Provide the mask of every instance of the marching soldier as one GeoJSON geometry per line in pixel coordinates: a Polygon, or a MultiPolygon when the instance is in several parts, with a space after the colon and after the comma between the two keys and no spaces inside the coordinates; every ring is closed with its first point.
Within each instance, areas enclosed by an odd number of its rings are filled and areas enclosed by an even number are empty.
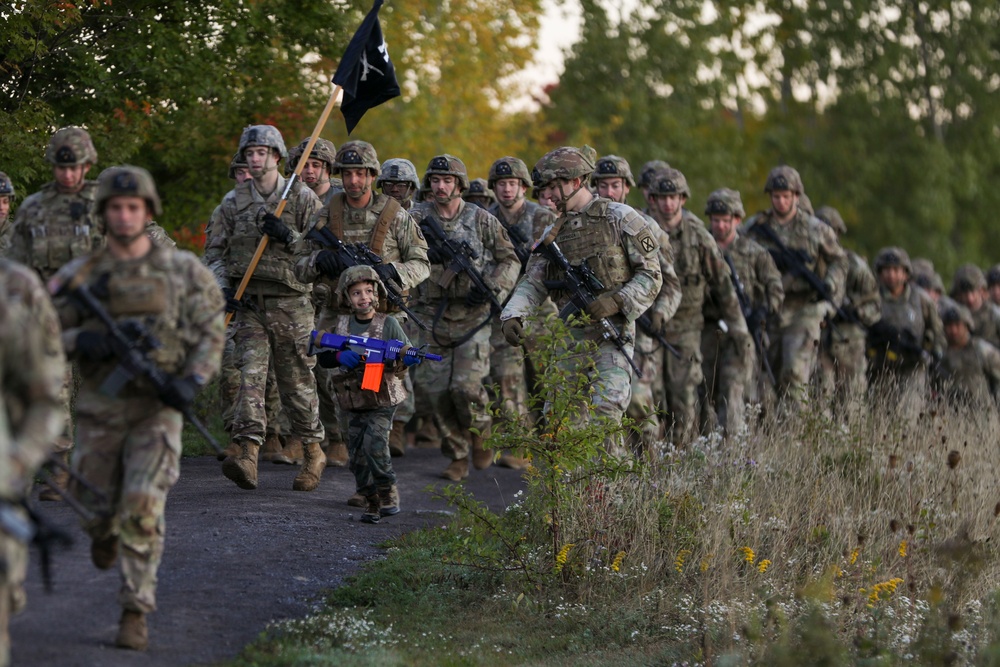
{"type": "Polygon", "coordinates": [[[468,189],[463,192],[462,198],[466,201],[487,210],[496,204],[497,200],[495,194],[489,186],[486,179],[478,178],[471,181],[468,189]]]}
{"type": "Polygon", "coordinates": [[[973,336],[975,325],[973,318],[964,306],[955,304],[946,308],[942,315],[944,331],[947,342],[941,361],[934,367],[937,382],[952,401],[991,411],[995,410],[1000,389],[1000,350],[980,338],[973,336]]]}
{"type": "Polygon", "coordinates": [[[988,290],[990,299],[994,305],[1000,306],[1000,263],[990,268],[986,275],[988,290]]]}
{"type": "Polygon", "coordinates": [[[146,615],[156,609],[156,575],[164,549],[164,511],[168,491],[178,479],[181,450],[182,412],[190,409],[197,393],[218,370],[224,336],[222,316],[224,301],[212,275],[192,253],[154,246],[145,232],[145,223],[160,212],[160,201],[150,174],[141,168],[124,166],[107,169],[98,178],[94,210],[107,227],[107,248],[69,263],[50,283],[50,290],[56,296],[66,349],[79,363],[81,382],[77,403],[77,446],[72,467],[81,482],[70,483],[74,496],[95,515],[82,522],[91,539],[91,559],[99,569],[108,569],[121,557],[122,583],[119,600],[123,608],[116,645],[142,651],[148,644],[146,615]],[[148,377],[135,377],[111,397],[104,386],[119,364],[110,330],[80,294],[85,287],[123,334],[160,343],[149,347],[148,359],[170,378],[164,386],[156,387],[148,377]]]}
{"type": "MultiPolygon", "coordinates": [[[[337,152],[336,146],[329,140],[318,138],[300,174],[301,181],[311,189],[324,205],[328,204],[333,195],[342,190],[342,182],[338,179],[332,178],[333,166],[337,152]]],[[[306,136],[295,148],[290,150],[285,170],[286,176],[290,176],[295,170],[311,138],[306,136]]]]}
{"type": "Polygon", "coordinates": [[[403,158],[390,158],[382,164],[380,174],[376,182],[376,187],[380,188],[382,193],[395,199],[400,203],[404,210],[409,211],[413,205],[413,199],[416,193],[420,188],[420,183],[415,167],[411,161],[403,158]]]}
{"type": "Polygon", "coordinates": [[[466,167],[457,157],[445,154],[432,157],[424,174],[423,186],[430,191],[429,200],[414,207],[412,214],[423,225],[438,226],[447,239],[455,245],[467,243],[477,256],[466,258],[483,279],[483,286],[476,285],[466,272],[446,278],[446,269],[450,259],[442,241],[429,239],[430,279],[424,283],[415,309],[431,327],[431,331],[421,333],[422,342],[429,343],[429,350],[444,357],[440,363],[418,365],[414,375],[418,418],[432,419],[440,436],[442,451],[452,461],[441,476],[452,481],[459,481],[468,476],[470,449],[475,468],[484,469],[492,463],[493,454],[482,445],[492,421],[486,410],[487,396],[483,381],[489,371],[490,328],[486,325],[493,314],[492,301],[503,302],[517,280],[520,264],[507,231],[496,218],[484,209],[468,204],[461,198],[469,183],[466,167]]]}
{"type": "Polygon", "coordinates": [[[266,436],[267,422],[263,394],[269,367],[273,364],[282,405],[290,430],[286,437],[286,447],[303,446],[305,462],[292,487],[296,490],[312,490],[317,468],[325,467],[326,459],[319,445],[325,435],[318,417],[316,381],[312,371],[316,359],[307,355],[308,340],[314,325],[315,312],[311,300],[311,284],[295,277],[295,262],[309,251],[304,240],[321,205],[314,192],[299,183],[293,184],[280,219],[274,215],[287,182],[278,172],[278,163],[288,155],[281,133],[270,124],[246,127],[241,137],[239,148],[253,176],[223,197],[215,230],[207,246],[204,261],[216,277],[227,300],[226,310],[233,313],[235,355],[242,378],[231,425],[230,439],[240,453],[223,461],[223,474],[241,488],[251,490],[257,487],[258,452],[266,436]],[[264,234],[271,238],[241,300],[234,299],[237,284],[242,279],[264,234]]]}
{"type": "Polygon", "coordinates": [[[10,211],[15,198],[15,190],[9,177],[4,173],[0,171],[0,257],[7,255],[9,244],[9,236],[8,232],[11,227],[10,222],[10,211]]]}
{"type": "Polygon", "coordinates": [[[1000,347],[1000,308],[994,305],[990,299],[985,276],[979,267],[968,262],[957,269],[953,278],[952,290],[950,294],[953,299],[968,309],[974,321],[975,336],[984,340],[995,347],[1000,347]]]}

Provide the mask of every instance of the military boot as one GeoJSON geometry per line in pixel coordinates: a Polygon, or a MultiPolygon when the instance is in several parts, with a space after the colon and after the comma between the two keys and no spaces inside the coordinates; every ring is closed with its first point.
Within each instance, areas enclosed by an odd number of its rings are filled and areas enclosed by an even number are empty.
{"type": "Polygon", "coordinates": [[[405,430],[405,423],[400,421],[394,421],[389,437],[388,444],[391,457],[400,457],[405,455],[405,441],[406,437],[405,430]]]}
{"type": "Polygon", "coordinates": [[[276,457],[282,452],[283,448],[280,438],[277,433],[269,433],[266,438],[260,453],[260,460],[264,462],[274,462],[276,457]]]}
{"type": "Polygon", "coordinates": [[[280,453],[276,454],[272,460],[277,464],[300,465],[304,462],[304,453],[303,444],[301,438],[297,436],[290,436],[285,439],[285,444],[280,453]]]}
{"type": "Polygon", "coordinates": [[[484,449],[484,443],[485,437],[481,434],[470,434],[472,447],[472,460],[474,467],[478,470],[482,470],[488,468],[493,462],[493,451],[490,449],[484,449]]]}
{"type": "Polygon", "coordinates": [[[380,515],[384,517],[394,515],[400,513],[399,502],[399,497],[397,485],[393,484],[388,486],[379,486],[377,490],[380,502],[380,515]]]}
{"type": "Polygon", "coordinates": [[[381,516],[381,509],[380,498],[378,493],[366,496],[366,508],[360,519],[362,522],[374,524],[379,523],[381,516]]]}
{"type": "MultiPolygon", "coordinates": [[[[52,466],[45,487],[40,490],[38,497],[40,501],[59,501],[64,499],[57,491],[52,488],[53,486],[66,491],[70,476],[68,471],[60,467],[52,466]]],[[[62,462],[68,466],[69,462],[69,451],[52,454],[58,456],[62,462]]]]}
{"type": "Polygon", "coordinates": [[[119,632],[116,641],[116,646],[134,650],[146,650],[148,643],[148,631],[145,614],[137,611],[123,610],[120,622],[119,632]]]}
{"type": "Polygon", "coordinates": [[[467,457],[462,459],[454,460],[442,473],[442,477],[451,481],[458,482],[468,477],[469,473],[469,462],[467,457]]]}
{"type": "Polygon", "coordinates": [[[92,540],[91,547],[91,558],[93,563],[98,569],[105,570],[110,569],[115,562],[118,554],[119,546],[119,538],[115,534],[104,538],[96,538],[92,540]]]}
{"type": "Polygon", "coordinates": [[[426,418],[421,418],[414,435],[414,446],[417,448],[440,449],[441,445],[441,441],[440,434],[433,420],[426,418]]]}
{"type": "Polygon", "coordinates": [[[347,505],[354,507],[362,508],[367,507],[367,498],[363,495],[356,491],[347,501],[347,505]]]}
{"type": "Polygon", "coordinates": [[[222,452],[217,454],[217,460],[222,461],[229,457],[238,457],[240,452],[240,447],[237,441],[231,441],[222,452]]]}
{"type": "Polygon", "coordinates": [[[341,441],[329,443],[326,453],[326,465],[336,467],[346,467],[348,464],[349,456],[346,444],[341,441]]]}
{"type": "Polygon", "coordinates": [[[526,458],[520,457],[510,453],[502,453],[497,462],[497,466],[518,470],[524,470],[530,465],[530,461],[526,458]]]}
{"type": "Polygon", "coordinates": [[[293,490],[300,491],[314,491],[319,485],[322,473],[326,466],[326,457],[318,442],[306,444],[304,450],[304,463],[300,471],[293,481],[293,490]]]}
{"type": "Polygon", "coordinates": [[[259,445],[251,440],[241,438],[238,442],[240,449],[239,455],[235,457],[227,457],[222,466],[222,470],[225,476],[236,483],[241,488],[247,490],[253,490],[257,488],[258,456],[259,445]]]}

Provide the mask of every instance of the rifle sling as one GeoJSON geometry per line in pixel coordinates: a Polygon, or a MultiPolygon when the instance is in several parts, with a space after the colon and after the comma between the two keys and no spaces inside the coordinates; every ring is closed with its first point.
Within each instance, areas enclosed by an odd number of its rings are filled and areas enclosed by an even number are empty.
{"type": "MultiPolygon", "coordinates": [[[[388,200],[377,218],[368,246],[376,254],[381,256],[385,240],[391,223],[401,208],[399,202],[389,196],[388,200]]],[[[344,212],[346,193],[338,193],[331,200],[329,205],[327,226],[339,239],[344,240],[344,212]]]]}

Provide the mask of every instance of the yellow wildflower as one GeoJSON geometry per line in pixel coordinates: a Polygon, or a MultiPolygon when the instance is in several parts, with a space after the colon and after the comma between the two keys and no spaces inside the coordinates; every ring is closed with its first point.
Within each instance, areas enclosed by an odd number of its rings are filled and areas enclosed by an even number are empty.
{"type": "MultiPolygon", "coordinates": [[[[868,596],[869,606],[880,600],[883,595],[886,597],[894,593],[898,585],[905,581],[900,578],[894,578],[887,581],[874,584],[868,596]]],[[[865,589],[861,589],[861,593],[865,593],[865,589]]]]}
{"type": "Polygon", "coordinates": [[[568,553],[575,545],[572,543],[566,543],[560,550],[556,556],[554,570],[557,573],[561,572],[568,559],[568,553]]]}
{"type": "Polygon", "coordinates": [[[709,554],[704,558],[703,558],[700,564],[700,571],[703,573],[709,569],[710,565],[710,560],[713,558],[714,554],[709,554]]]}
{"type": "Polygon", "coordinates": [[[626,553],[625,551],[620,551],[615,557],[612,562],[610,567],[613,572],[619,572],[622,564],[625,557],[626,553]]]}
{"type": "Polygon", "coordinates": [[[759,562],[757,567],[760,573],[763,574],[767,571],[768,567],[771,565],[772,561],[767,559],[764,559],[759,562]]]}
{"type": "Polygon", "coordinates": [[[838,565],[834,564],[832,567],[831,571],[835,578],[839,578],[839,577],[843,576],[843,571],[838,565]]]}
{"type": "Polygon", "coordinates": [[[907,554],[907,540],[902,540],[899,546],[898,551],[900,557],[905,558],[907,554]]]}
{"type": "Polygon", "coordinates": [[[860,552],[860,548],[855,548],[852,552],[850,556],[849,564],[853,566],[857,561],[860,552]]]}
{"type": "Polygon", "coordinates": [[[742,546],[739,550],[743,555],[745,562],[753,564],[756,558],[753,549],[748,546],[742,546]]]}
{"type": "Polygon", "coordinates": [[[674,564],[675,568],[678,573],[682,573],[686,558],[693,553],[689,550],[685,549],[679,552],[675,560],[674,564]]]}

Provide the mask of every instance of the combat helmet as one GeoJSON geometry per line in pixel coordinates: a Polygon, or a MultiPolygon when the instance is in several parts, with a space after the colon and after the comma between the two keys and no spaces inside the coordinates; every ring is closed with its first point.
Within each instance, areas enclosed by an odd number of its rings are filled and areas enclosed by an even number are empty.
{"type": "Polygon", "coordinates": [[[800,175],[794,168],[785,165],[773,168],[770,172],[765,183],[764,192],[769,193],[775,191],[788,190],[800,195],[804,193],[804,189],[800,175]]]}
{"type": "Polygon", "coordinates": [[[359,140],[352,140],[344,143],[336,153],[331,173],[336,175],[342,173],[342,169],[366,169],[374,176],[379,176],[381,169],[376,150],[372,144],[359,140]]]}
{"type": "Polygon", "coordinates": [[[884,268],[895,266],[899,266],[905,269],[908,274],[912,276],[912,267],[908,253],[903,249],[899,247],[887,247],[880,250],[876,256],[874,264],[874,269],[877,274],[884,268]]]}
{"type": "Polygon", "coordinates": [[[610,178],[622,178],[629,187],[635,187],[636,183],[631,171],[629,163],[624,158],[614,155],[606,155],[597,160],[594,171],[591,176],[590,181],[591,188],[597,187],[597,181],[601,179],[610,178]]]}
{"type": "Polygon", "coordinates": [[[148,171],[140,167],[125,165],[106,168],[98,177],[95,198],[95,209],[98,214],[102,214],[108,199],[117,196],[142,197],[155,217],[162,214],[161,202],[152,177],[148,171]]]}
{"type": "Polygon", "coordinates": [[[376,183],[376,187],[382,187],[384,182],[403,182],[411,184],[416,189],[420,189],[420,182],[414,165],[410,160],[402,158],[392,158],[385,161],[381,166],[381,172],[376,183]]]}
{"type": "Polygon", "coordinates": [[[987,285],[991,287],[997,284],[1000,284],[1000,263],[992,267],[987,271],[986,275],[987,285]]]}
{"type": "Polygon", "coordinates": [[[653,174],[654,174],[658,171],[662,171],[670,168],[670,165],[666,161],[660,160],[653,160],[645,163],[641,170],[638,185],[643,188],[649,188],[653,174]]]}
{"type": "Polygon", "coordinates": [[[373,305],[376,309],[379,304],[387,303],[387,291],[384,284],[372,266],[363,264],[359,264],[347,268],[341,274],[338,281],[337,292],[340,296],[343,304],[350,305],[348,291],[351,286],[362,281],[375,283],[377,302],[373,305]]]}
{"type": "Polygon", "coordinates": [[[0,171],[0,196],[5,196],[13,199],[16,195],[13,185],[9,177],[4,173],[0,171]]]}
{"type": "Polygon", "coordinates": [[[271,148],[277,151],[282,159],[288,158],[288,152],[282,136],[279,130],[275,127],[271,125],[251,125],[244,129],[241,136],[238,149],[239,152],[242,156],[248,146],[262,146],[271,148]]]}
{"type": "Polygon", "coordinates": [[[45,156],[46,161],[53,165],[70,166],[96,163],[98,156],[90,135],[85,129],[75,126],[69,126],[57,130],[52,136],[46,149],[45,156]]]}
{"type": "Polygon", "coordinates": [[[236,176],[236,170],[239,168],[247,168],[248,165],[243,155],[242,151],[237,151],[233,156],[229,167],[228,176],[231,179],[235,180],[236,176]]]}
{"type": "Polygon", "coordinates": [[[947,324],[957,322],[962,322],[966,324],[970,333],[974,333],[975,329],[975,322],[969,310],[963,305],[954,302],[950,302],[943,310],[941,314],[941,319],[943,324],[947,324]]]}
{"type": "Polygon", "coordinates": [[[462,194],[462,198],[468,201],[475,198],[480,198],[488,200],[491,204],[495,204],[497,200],[495,194],[488,184],[486,179],[478,178],[471,181],[468,189],[462,194]]]}
{"type": "Polygon", "coordinates": [[[828,225],[840,236],[847,233],[846,225],[842,217],[836,209],[830,206],[823,206],[816,210],[815,215],[820,220],[828,225]]]}
{"type": "Polygon", "coordinates": [[[555,149],[544,155],[536,164],[532,173],[532,180],[536,188],[540,188],[557,179],[571,180],[579,177],[585,184],[595,168],[596,150],[586,145],[581,148],[567,146],[555,149]]]}
{"type": "MultiPolygon", "coordinates": [[[[337,149],[333,142],[319,137],[315,143],[308,159],[313,159],[321,161],[327,164],[329,170],[332,173],[333,166],[336,161],[337,149]]],[[[300,159],[312,137],[306,137],[291,151],[289,151],[289,160],[291,163],[291,155],[292,151],[297,151],[298,156],[296,160],[300,159]]]]}
{"type": "Polygon", "coordinates": [[[443,154],[433,157],[429,162],[422,181],[423,186],[428,189],[430,188],[430,177],[433,175],[451,175],[458,179],[460,193],[468,189],[470,184],[466,167],[463,161],[454,156],[447,154],[443,154]]]}
{"type": "Polygon", "coordinates": [[[977,265],[970,263],[966,263],[959,267],[954,274],[952,286],[950,294],[953,298],[958,294],[975,291],[979,289],[984,289],[988,286],[985,276],[982,271],[977,265]]]}
{"type": "Polygon", "coordinates": [[[677,194],[690,198],[691,194],[685,176],[678,170],[673,168],[669,168],[664,170],[660,170],[654,173],[651,177],[649,188],[649,194],[662,196],[664,195],[677,194]]]}
{"type": "Polygon", "coordinates": [[[527,165],[519,158],[510,156],[506,156],[495,161],[491,166],[488,173],[488,187],[491,189],[495,188],[496,182],[502,179],[509,178],[518,178],[528,189],[533,186],[531,175],[528,170],[527,165]]]}
{"type": "Polygon", "coordinates": [[[745,217],[745,211],[739,191],[728,188],[722,188],[714,191],[709,195],[706,205],[705,212],[706,215],[734,215],[741,218],[745,217]]]}

